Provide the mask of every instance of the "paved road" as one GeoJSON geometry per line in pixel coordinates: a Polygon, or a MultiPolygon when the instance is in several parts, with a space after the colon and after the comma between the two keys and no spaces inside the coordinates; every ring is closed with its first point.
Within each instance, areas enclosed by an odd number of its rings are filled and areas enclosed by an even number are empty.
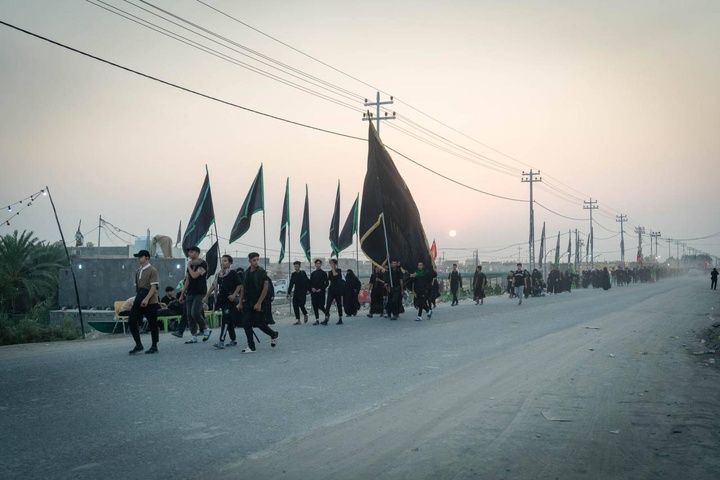
{"type": "Polygon", "coordinates": [[[710,324],[717,301],[699,280],[683,279],[602,291],[589,290],[526,300],[522,306],[506,298],[491,298],[483,305],[440,306],[431,321],[415,322],[410,311],[399,322],[361,317],[348,319],[345,326],[292,326],[289,318],[279,320],[280,342],[274,350],[262,334],[257,354],[241,355],[239,349],[218,351],[209,344],[187,345],[171,336],[161,335],[160,355],[127,356],[132,340],[115,336],[92,340],[0,348],[0,470],[5,478],[271,478],[660,478],[677,468],[710,478],[717,472],[718,421],[702,409],[718,408],[718,400],[695,401],[698,388],[717,399],[719,381],[713,370],[700,370],[687,353],[697,330],[710,324]],[[678,427],[673,421],[681,413],[692,419],[678,427]]]}

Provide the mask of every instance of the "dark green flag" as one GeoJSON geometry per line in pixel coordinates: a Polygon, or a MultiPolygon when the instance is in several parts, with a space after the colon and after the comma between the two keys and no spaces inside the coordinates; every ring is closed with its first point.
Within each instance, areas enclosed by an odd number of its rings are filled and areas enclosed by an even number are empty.
{"type": "Polygon", "coordinates": [[[264,210],[264,193],[263,170],[263,165],[261,164],[260,168],[253,182],[232,228],[230,236],[230,244],[238,239],[250,229],[252,215],[264,210]]]}
{"type": "Polygon", "coordinates": [[[554,268],[557,269],[559,268],[560,250],[560,231],[558,234],[557,243],[555,251],[555,255],[554,268]]]}
{"type": "Polygon", "coordinates": [[[289,212],[289,176],[286,181],[286,188],[284,200],[281,220],[280,235],[280,240],[281,246],[280,255],[278,263],[281,264],[285,256],[285,243],[288,229],[290,225],[289,212]]]}
{"type": "Polygon", "coordinates": [[[350,211],[338,238],[338,253],[349,247],[352,243],[354,234],[357,233],[358,225],[359,193],[350,211]]]}
{"type": "Polygon", "coordinates": [[[309,203],[308,188],[306,183],[306,195],[305,199],[302,223],[300,237],[300,243],[303,250],[308,261],[311,262],[311,251],[309,219],[309,203]]]}
{"type": "Polygon", "coordinates": [[[335,205],[333,215],[331,221],[329,234],[329,238],[331,247],[331,258],[333,255],[337,257],[339,253],[338,242],[340,227],[339,228],[340,216],[340,183],[338,180],[338,185],[336,195],[335,205]]]}
{"type": "Polygon", "coordinates": [[[542,272],[545,267],[544,262],[545,262],[544,255],[545,247],[546,249],[545,242],[545,222],[543,222],[543,226],[542,230],[541,239],[538,258],[538,263],[540,267],[540,272],[541,270],[542,272]]]}
{"type": "Polygon", "coordinates": [[[430,250],[417,207],[407,186],[377,134],[371,121],[369,125],[368,160],[367,172],[365,177],[359,223],[360,247],[368,258],[376,265],[383,265],[389,252],[391,259],[398,259],[404,269],[414,272],[418,262],[422,261],[428,269],[433,265],[430,254],[430,250]],[[386,245],[383,224],[383,217],[387,234],[387,248],[386,245]]]}
{"type": "Polygon", "coordinates": [[[213,204],[209,180],[209,174],[206,167],[206,176],[198,198],[189,221],[184,235],[182,241],[183,252],[187,257],[187,251],[190,247],[199,245],[204,238],[215,221],[214,209],[213,204]]]}

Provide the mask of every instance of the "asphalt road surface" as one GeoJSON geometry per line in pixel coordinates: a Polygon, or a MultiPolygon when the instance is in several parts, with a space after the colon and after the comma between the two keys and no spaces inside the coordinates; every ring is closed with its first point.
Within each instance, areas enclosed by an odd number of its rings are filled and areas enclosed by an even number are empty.
{"type": "Polygon", "coordinates": [[[720,374],[690,353],[698,347],[696,334],[717,320],[718,296],[703,279],[683,278],[603,290],[582,290],[522,302],[495,297],[478,307],[471,302],[437,308],[432,319],[415,322],[411,310],[396,321],[362,316],[345,320],[345,325],[313,326],[292,326],[293,318],[278,318],[279,344],[274,350],[262,332],[256,354],[241,355],[241,348],[213,349],[218,330],[206,344],[189,345],[169,335],[161,335],[159,355],[127,355],[133,341],[127,336],[108,336],[80,341],[0,347],[0,478],[84,478],[399,479],[531,478],[596,479],[720,478],[720,374]]]}

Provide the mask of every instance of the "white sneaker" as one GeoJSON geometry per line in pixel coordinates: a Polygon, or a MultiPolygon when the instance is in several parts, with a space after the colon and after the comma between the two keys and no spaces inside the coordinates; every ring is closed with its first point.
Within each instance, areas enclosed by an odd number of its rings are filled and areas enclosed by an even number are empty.
{"type": "Polygon", "coordinates": [[[213,346],[219,349],[224,349],[225,347],[224,343],[222,342],[218,342],[213,345],[213,346]]]}
{"type": "Polygon", "coordinates": [[[248,347],[241,351],[243,352],[240,352],[244,354],[255,353],[255,350],[252,349],[248,347]]]}
{"type": "Polygon", "coordinates": [[[422,321],[422,320],[421,316],[417,316],[416,319],[417,322],[422,321]]]}

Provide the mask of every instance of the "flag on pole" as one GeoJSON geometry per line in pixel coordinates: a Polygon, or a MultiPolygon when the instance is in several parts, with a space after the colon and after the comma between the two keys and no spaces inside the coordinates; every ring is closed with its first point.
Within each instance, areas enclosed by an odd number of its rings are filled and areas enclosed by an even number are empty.
{"type": "Polygon", "coordinates": [[[206,176],[198,198],[192,213],[182,240],[183,253],[187,256],[187,252],[190,247],[199,245],[206,236],[210,228],[215,222],[214,210],[209,180],[209,174],[206,166],[206,176]]]}
{"type": "Polygon", "coordinates": [[[381,141],[372,122],[368,122],[369,132],[367,172],[365,177],[359,223],[360,247],[371,262],[378,266],[384,263],[388,254],[393,259],[399,260],[404,268],[413,272],[418,262],[422,262],[426,265],[431,265],[430,250],[417,207],[407,186],[381,141]]]}
{"type": "Polygon", "coordinates": [[[555,251],[555,255],[554,268],[557,269],[559,268],[559,263],[560,253],[559,248],[560,250],[560,232],[558,232],[557,242],[555,251]]]}
{"type": "Polygon", "coordinates": [[[84,237],[82,233],[81,232],[81,221],[80,219],[79,224],[75,235],[76,247],[79,247],[83,246],[84,242],[84,237]]]}
{"type": "Polygon", "coordinates": [[[309,203],[308,188],[306,183],[306,195],[305,199],[302,223],[300,237],[300,243],[303,250],[309,263],[311,260],[311,246],[310,241],[309,218],[309,203]]]}
{"type": "Polygon", "coordinates": [[[543,222],[543,226],[541,236],[540,248],[539,249],[538,263],[540,266],[540,270],[543,270],[545,265],[544,266],[544,261],[545,239],[545,222],[543,222]]]}
{"type": "Polygon", "coordinates": [[[339,225],[340,219],[340,183],[338,180],[338,184],[333,215],[331,221],[329,233],[329,237],[331,249],[331,258],[333,255],[337,258],[340,250],[338,245],[339,241],[339,233],[340,229],[339,225]]]}
{"type": "Polygon", "coordinates": [[[179,224],[178,231],[175,246],[176,247],[180,245],[182,240],[181,232],[182,226],[182,222],[181,220],[179,224]]]}
{"type": "Polygon", "coordinates": [[[579,268],[580,260],[580,243],[579,232],[580,231],[576,230],[576,239],[575,258],[576,268],[579,268]]]}
{"type": "Polygon", "coordinates": [[[359,204],[359,194],[358,194],[345,222],[338,238],[338,242],[337,246],[340,253],[351,245],[353,240],[353,236],[357,233],[358,226],[359,204]]]}
{"type": "Polygon", "coordinates": [[[217,240],[213,245],[208,251],[205,257],[205,261],[207,262],[208,266],[207,278],[209,278],[216,273],[219,263],[219,245],[217,240]]]}
{"type": "Polygon", "coordinates": [[[435,240],[433,240],[432,245],[430,249],[431,257],[434,265],[437,257],[437,248],[435,240]]]}
{"type": "Polygon", "coordinates": [[[280,241],[281,247],[279,259],[278,263],[281,264],[285,256],[285,243],[287,235],[287,231],[290,225],[289,212],[289,176],[286,181],[286,188],[283,206],[280,230],[280,241]]]}
{"type": "Polygon", "coordinates": [[[568,247],[567,251],[568,257],[568,264],[572,263],[571,262],[571,247],[572,237],[571,232],[569,229],[568,238],[568,247]]]}
{"type": "Polygon", "coordinates": [[[244,201],[237,218],[232,228],[229,241],[231,243],[238,239],[250,229],[252,215],[264,210],[264,192],[263,169],[262,163],[256,176],[244,201]]]}

